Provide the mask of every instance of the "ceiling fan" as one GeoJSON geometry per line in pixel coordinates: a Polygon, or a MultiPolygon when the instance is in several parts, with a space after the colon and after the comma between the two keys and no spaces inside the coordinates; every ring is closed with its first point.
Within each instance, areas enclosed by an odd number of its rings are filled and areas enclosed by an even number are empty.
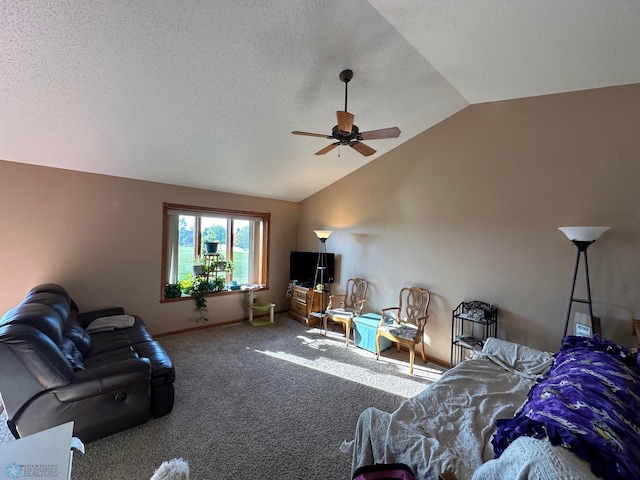
{"type": "Polygon", "coordinates": [[[343,70],[339,76],[340,80],[345,83],[345,106],[344,111],[337,111],[337,120],[338,124],[334,126],[330,135],[297,131],[293,131],[292,134],[299,135],[319,137],[336,140],[335,142],[322,149],[315,153],[317,155],[322,155],[327,153],[340,145],[348,145],[361,154],[368,157],[377,151],[361,142],[364,140],[368,140],[392,138],[397,138],[401,133],[399,127],[392,127],[364,132],[360,132],[357,126],[353,124],[354,115],[347,111],[347,94],[348,82],[353,78],[353,74],[352,70],[343,70]]]}

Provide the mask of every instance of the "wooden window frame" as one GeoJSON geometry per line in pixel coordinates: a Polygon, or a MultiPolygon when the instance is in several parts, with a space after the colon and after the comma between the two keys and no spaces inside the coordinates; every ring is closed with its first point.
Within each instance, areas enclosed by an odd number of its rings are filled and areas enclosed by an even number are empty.
{"type": "MultiPolygon", "coordinates": [[[[160,302],[168,302],[184,300],[190,300],[191,296],[185,296],[174,298],[165,298],[165,288],[168,278],[168,259],[169,219],[171,212],[184,212],[184,215],[192,215],[196,217],[196,223],[194,235],[195,250],[196,256],[201,254],[201,242],[199,241],[201,233],[201,216],[214,216],[226,218],[228,222],[232,220],[252,220],[261,226],[260,238],[256,243],[260,245],[260,257],[253,267],[258,269],[257,275],[260,290],[269,289],[269,273],[270,231],[270,213],[266,212],[248,211],[211,207],[178,204],[163,202],[163,211],[162,244],[160,302]]],[[[227,244],[233,248],[234,235],[233,228],[227,228],[227,244]]],[[[211,292],[206,296],[212,296],[238,293],[238,290],[232,291],[211,292]]]]}

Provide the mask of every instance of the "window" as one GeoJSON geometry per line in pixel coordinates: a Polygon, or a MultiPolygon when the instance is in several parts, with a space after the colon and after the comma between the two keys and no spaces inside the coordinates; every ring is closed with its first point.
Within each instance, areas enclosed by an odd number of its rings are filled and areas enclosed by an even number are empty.
{"type": "Polygon", "coordinates": [[[238,285],[249,284],[257,284],[263,287],[268,286],[268,246],[270,213],[263,213],[180,205],[163,203],[163,246],[162,279],[162,299],[168,298],[165,289],[166,284],[177,284],[194,277],[193,268],[194,260],[203,256],[206,252],[206,242],[217,241],[219,257],[231,263],[233,267],[222,274],[226,290],[233,283],[238,285]]]}

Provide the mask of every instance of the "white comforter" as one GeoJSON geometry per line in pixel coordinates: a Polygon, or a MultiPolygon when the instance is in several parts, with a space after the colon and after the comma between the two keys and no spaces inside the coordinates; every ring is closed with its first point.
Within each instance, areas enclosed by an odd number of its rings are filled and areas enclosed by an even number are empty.
{"type": "Polygon", "coordinates": [[[437,479],[440,472],[453,471],[459,479],[468,479],[484,463],[493,458],[493,451],[490,442],[497,419],[512,417],[524,402],[537,377],[550,367],[552,360],[551,354],[496,339],[488,339],[480,357],[465,361],[445,373],[439,380],[414,397],[404,401],[396,411],[389,413],[370,408],[361,413],[356,428],[355,439],[344,444],[342,450],[352,454],[352,473],[359,466],[372,464],[401,462],[411,466],[418,479],[437,479]]]}

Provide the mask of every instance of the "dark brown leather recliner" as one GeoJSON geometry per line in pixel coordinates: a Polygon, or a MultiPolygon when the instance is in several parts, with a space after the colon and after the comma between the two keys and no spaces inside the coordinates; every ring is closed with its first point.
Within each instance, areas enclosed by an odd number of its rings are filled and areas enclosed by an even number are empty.
{"type": "Polygon", "coordinates": [[[0,392],[7,414],[7,423],[14,436],[18,438],[74,420],[74,434],[85,443],[146,422],[151,418],[166,415],[173,408],[175,371],[169,355],[149,334],[142,320],[137,316],[132,326],[89,334],[85,327],[98,318],[124,314],[124,309],[118,308],[80,314],[75,303],[63,287],[53,284],[44,284],[33,288],[20,305],[6,313],[0,320],[0,392]]]}

